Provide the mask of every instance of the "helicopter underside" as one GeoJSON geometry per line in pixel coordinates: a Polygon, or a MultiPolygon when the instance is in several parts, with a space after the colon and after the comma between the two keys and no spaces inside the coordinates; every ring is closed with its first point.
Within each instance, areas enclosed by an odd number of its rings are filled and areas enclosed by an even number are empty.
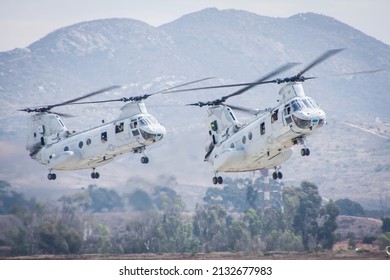
{"type": "Polygon", "coordinates": [[[224,150],[219,154],[215,156],[213,163],[215,172],[241,172],[257,170],[267,168],[265,169],[270,169],[280,165],[291,157],[293,153],[293,149],[291,147],[273,154],[266,153],[259,157],[248,156],[244,150],[230,149],[224,150]]]}

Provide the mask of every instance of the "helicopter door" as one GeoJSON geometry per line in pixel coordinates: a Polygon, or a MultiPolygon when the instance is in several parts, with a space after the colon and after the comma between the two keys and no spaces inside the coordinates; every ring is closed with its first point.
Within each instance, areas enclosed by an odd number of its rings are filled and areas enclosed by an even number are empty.
{"type": "Polygon", "coordinates": [[[284,109],[283,114],[284,116],[283,121],[285,126],[290,125],[292,122],[292,115],[291,104],[287,104],[284,109]]]}
{"type": "Polygon", "coordinates": [[[139,136],[140,134],[138,127],[139,127],[138,120],[136,119],[132,119],[130,123],[130,127],[132,135],[135,137],[139,136]]]}

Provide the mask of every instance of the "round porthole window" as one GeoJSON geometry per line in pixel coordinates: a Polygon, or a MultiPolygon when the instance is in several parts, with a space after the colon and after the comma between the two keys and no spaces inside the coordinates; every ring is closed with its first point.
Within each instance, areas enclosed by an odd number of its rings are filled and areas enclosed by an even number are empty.
{"type": "Polygon", "coordinates": [[[243,144],[247,143],[246,142],[246,136],[243,136],[242,141],[243,144]]]}
{"type": "Polygon", "coordinates": [[[64,151],[69,151],[69,150],[68,146],[65,146],[64,149],[64,151]]]}
{"type": "Polygon", "coordinates": [[[91,139],[87,139],[86,142],[87,145],[90,145],[91,143],[91,139]]]}
{"type": "Polygon", "coordinates": [[[80,141],[79,144],[79,148],[82,148],[83,146],[83,141],[80,141]]]}
{"type": "Polygon", "coordinates": [[[248,137],[249,140],[252,140],[253,134],[252,136],[252,132],[249,132],[248,137]]]}

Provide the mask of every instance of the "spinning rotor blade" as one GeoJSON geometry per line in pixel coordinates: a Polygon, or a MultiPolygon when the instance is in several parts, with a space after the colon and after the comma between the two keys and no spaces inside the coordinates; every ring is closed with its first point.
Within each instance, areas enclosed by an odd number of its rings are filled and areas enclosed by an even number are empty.
{"type": "Polygon", "coordinates": [[[274,76],[291,68],[296,65],[298,64],[296,63],[288,63],[278,68],[266,75],[260,79],[249,85],[229,95],[225,96],[221,98],[224,102],[225,101],[229,98],[243,93],[257,85],[259,85],[265,83],[270,83],[267,81],[265,81],[273,76],[274,76]]]}
{"type": "Polygon", "coordinates": [[[72,104],[77,101],[102,93],[121,87],[121,86],[114,85],[114,86],[107,87],[94,92],[89,93],[80,97],[75,98],[67,101],[55,104],[45,106],[41,106],[33,108],[28,108],[18,110],[20,111],[24,111],[29,113],[32,112],[48,112],[53,108],[67,105],[72,104]]]}
{"type": "Polygon", "coordinates": [[[240,106],[226,104],[222,104],[229,107],[235,110],[250,114],[255,115],[256,115],[267,112],[267,110],[256,109],[248,108],[240,106]]]}
{"type": "MultiPolygon", "coordinates": [[[[276,75],[289,69],[297,64],[298,63],[287,63],[278,68],[264,76],[258,80],[252,83],[244,83],[228,85],[215,86],[209,87],[195,88],[175,91],[175,92],[186,91],[206,89],[217,88],[228,87],[241,86],[245,86],[243,85],[247,86],[231,94],[222,97],[222,98],[211,101],[205,102],[200,102],[189,104],[186,105],[193,106],[198,106],[200,107],[208,105],[207,106],[219,105],[226,101],[229,98],[234,96],[239,95],[258,85],[268,83],[272,83],[275,81],[265,81],[275,75],[276,75]]],[[[172,92],[174,91],[169,91],[172,92]]]]}
{"type": "Polygon", "coordinates": [[[324,53],[308,65],[295,76],[300,77],[306,72],[315,66],[319,64],[325,60],[345,49],[342,48],[341,49],[337,49],[329,50],[324,53]]]}
{"type": "Polygon", "coordinates": [[[124,97],[116,99],[112,99],[96,101],[77,102],[71,103],[74,104],[92,104],[105,103],[122,101],[123,102],[136,101],[140,101],[146,99],[151,96],[162,93],[164,93],[175,92],[170,90],[188,85],[215,78],[216,77],[208,77],[206,78],[205,78],[181,84],[168,88],[149,94],[147,94],[131,97],[124,97]]]}

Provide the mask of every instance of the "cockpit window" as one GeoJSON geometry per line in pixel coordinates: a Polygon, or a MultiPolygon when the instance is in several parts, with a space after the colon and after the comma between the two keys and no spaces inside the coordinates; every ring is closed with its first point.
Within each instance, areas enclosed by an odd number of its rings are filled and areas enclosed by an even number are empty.
{"type": "Polygon", "coordinates": [[[158,122],[153,116],[149,115],[144,115],[146,116],[142,116],[138,118],[139,125],[142,126],[146,126],[151,125],[158,124],[158,122]]]}
{"type": "Polygon", "coordinates": [[[293,110],[294,111],[298,111],[302,109],[302,107],[301,103],[297,100],[293,100],[291,103],[293,110]]]}
{"type": "Polygon", "coordinates": [[[310,102],[310,103],[313,107],[314,108],[319,108],[319,107],[316,102],[312,99],[311,98],[307,98],[308,102],[310,102]]]}
{"type": "Polygon", "coordinates": [[[141,127],[142,126],[147,126],[148,124],[145,118],[143,117],[139,117],[138,121],[141,127]]]}

